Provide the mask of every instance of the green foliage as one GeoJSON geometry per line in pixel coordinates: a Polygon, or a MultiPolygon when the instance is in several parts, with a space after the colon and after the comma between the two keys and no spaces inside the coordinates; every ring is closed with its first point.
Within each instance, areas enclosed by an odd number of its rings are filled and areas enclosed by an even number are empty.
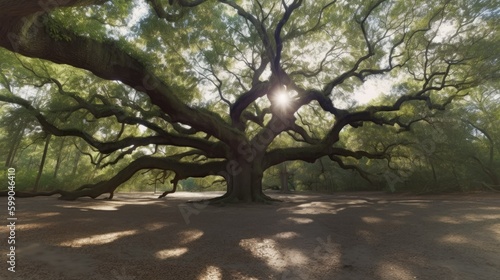
{"type": "MultiPolygon", "coordinates": [[[[500,142],[499,61],[498,8],[493,1],[366,1],[358,0],[324,6],[330,1],[304,1],[282,29],[283,48],[280,65],[293,81],[295,88],[321,90],[336,77],[350,71],[383,69],[373,77],[391,77],[399,81],[389,92],[367,105],[358,105],[349,98],[366,80],[360,72],[338,83],[327,96],[339,107],[362,110],[374,105],[391,104],[403,95],[414,96],[428,85],[436,88],[421,95],[441,104],[454,95],[468,93],[468,96],[449,106],[450,111],[438,112],[422,100],[407,102],[398,110],[374,113],[376,117],[397,120],[400,124],[413,122],[409,133],[399,124],[381,126],[371,122],[343,128],[335,147],[372,153],[387,152],[388,158],[381,160],[343,156],[344,164],[354,165],[367,172],[371,185],[355,171],[343,169],[325,156],[313,163],[287,162],[290,183],[297,190],[328,191],[364,190],[417,191],[481,189],[484,184],[495,184],[495,174],[500,177],[500,142]],[[444,72],[454,85],[445,89],[444,72]]],[[[257,69],[266,59],[266,50],[277,50],[274,32],[283,15],[281,1],[236,1],[261,24],[258,28],[231,7],[212,0],[193,8],[184,8],[161,1],[165,13],[180,14],[176,21],[163,20],[145,1],[118,0],[85,7],[56,9],[43,17],[46,30],[55,41],[71,42],[77,35],[116,47],[156,76],[182,102],[220,124],[231,124],[228,102],[234,102],[256,83],[271,79],[268,62],[262,70],[257,69]]],[[[64,131],[79,130],[100,142],[114,142],[133,137],[157,136],[159,130],[178,135],[174,126],[183,125],[155,106],[145,94],[116,81],[100,79],[88,71],[19,56],[0,48],[1,67],[0,76],[0,95],[6,97],[24,97],[33,108],[1,103],[0,109],[0,159],[18,168],[19,187],[29,189],[33,184],[41,157],[45,134],[36,119],[42,117],[64,131]]],[[[133,160],[145,155],[170,156],[189,151],[186,147],[157,145],[128,146],[110,153],[102,153],[83,140],[70,136],[52,140],[41,182],[41,190],[58,188],[73,189],[79,185],[109,179],[133,160]]],[[[338,118],[325,111],[314,101],[296,111],[292,118],[314,139],[323,139],[338,118]]],[[[139,173],[121,187],[125,190],[152,191],[161,171],[153,170],[144,174],[139,173]]],[[[178,189],[192,191],[225,189],[217,177],[182,179],[178,189]]],[[[280,134],[268,148],[305,147],[307,143],[298,143],[299,133],[280,134]]],[[[263,123],[268,124],[271,117],[261,111],[270,108],[270,101],[264,96],[247,108],[246,113],[263,116],[263,123]]],[[[279,168],[275,166],[265,172],[264,186],[279,186],[279,168]]],[[[234,130],[250,139],[259,133],[262,124],[250,123],[244,131],[234,130]]],[[[198,132],[188,135],[209,141],[220,136],[198,132]]],[[[171,174],[157,188],[171,189],[171,174]]],[[[185,161],[205,161],[203,157],[185,157],[185,161]]]]}

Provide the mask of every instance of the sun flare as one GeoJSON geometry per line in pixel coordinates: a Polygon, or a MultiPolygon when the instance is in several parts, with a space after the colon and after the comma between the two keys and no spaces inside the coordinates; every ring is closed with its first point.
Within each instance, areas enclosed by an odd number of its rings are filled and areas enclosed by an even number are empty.
{"type": "Polygon", "coordinates": [[[281,107],[285,107],[289,105],[290,101],[290,97],[288,93],[284,91],[280,91],[276,93],[275,97],[275,101],[277,105],[281,107]]]}

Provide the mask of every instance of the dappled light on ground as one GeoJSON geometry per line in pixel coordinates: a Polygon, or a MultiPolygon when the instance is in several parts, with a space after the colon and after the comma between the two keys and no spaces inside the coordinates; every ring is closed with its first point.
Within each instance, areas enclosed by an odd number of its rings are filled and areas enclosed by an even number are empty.
{"type": "MultiPolygon", "coordinates": [[[[332,195],[298,194],[273,194],[285,202],[268,205],[235,205],[198,207],[186,221],[180,208],[193,206],[186,201],[204,199],[201,193],[191,195],[180,192],[160,201],[153,195],[116,194],[117,201],[83,199],[75,202],[56,201],[52,198],[35,198],[18,200],[22,210],[18,212],[19,229],[19,255],[18,279],[31,280],[31,274],[46,279],[62,280],[141,279],[341,279],[491,279],[500,274],[500,241],[500,196],[433,196],[417,197],[376,193],[363,193],[332,195]]],[[[0,279],[9,279],[4,273],[0,271],[0,279]]],[[[5,234],[6,229],[1,227],[0,234],[5,234]]],[[[208,193],[206,197],[214,197],[215,193],[208,193]]]]}
{"type": "Polygon", "coordinates": [[[188,252],[188,248],[184,247],[178,247],[180,248],[175,248],[162,250],[157,252],[155,255],[158,258],[163,260],[164,259],[179,257],[183,255],[188,252]]]}
{"type": "Polygon", "coordinates": [[[43,218],[56,216],[62,214],[59,212],[49,212],[45,213],[42,213],[34,215],[39,218],[43,218]]]}
{"type": "Polygon", "coordinates": [[[104,234],[93,235],[89,237],[81,238],[75,240],[64,242],[60,244],[61,246],[78,247],[87,246],[100,245],[110,243],[120,238],[136,234],[139,230],[130,230],[126,231],[106,233],[104,234]]]}
{"type": "Polygon", "coordinates": [[[408,268],[403,265],[393,262],[385,261],[378,264],[377,271],[376,273],[379,279],[390,280],[412,280],[417,278],[408,268]]]}
{"type": "Polygon", "coordinates": [[[465,244],[470,243],[470,240],[464,236],[456,234],[449,234],[440,238],[440,242],[455,244],[465,244]]]}
{"type": "Polygon", "coordinates": [[[187,230],[189,231],[185,231],[181,232],[178,234],[180,238],[180,244],[186,244],[194,241],[197,240],[203,236],[203,232],[199,230],[187,230]]]}
{"type": "Polygon", "coordinates": [[[213,266],[208,266],[203,272],[197,279],[200,280],[221,280],[222,278],[222,273],[220,268],[213,266]]]}
{"type": "Polygon", "coordinates": [[[249,239],[244,239],[239,242],[239,246],[250,253],[255,257],[264,261],[270,266],[280,268],[286,266],[283,256],[274,240],[270,239],[251,238],[249,239]]]}
{"type": "Polygon", "coordinates": [[[409,211],[399,211],[401,212],[392,213],[391,216],[396,217],[404,217],[413,215],[413,213],[409,211]]]}
{"type": "Polygon", "coordinates": [[[468,222],[475,222],[489,220],[499,220],[500,218],[500,213],[498,214],[469,214],[465,215],[462,217],[463,221],[468,222]]]}
{"type": "Polygon", "coordinates": [[[279,209],[282,211],[288,211],[292,210],[294,214],[336,214],[341,211],[345,210],[348,207],[365,207],[366,201],[358,201],[354,202],[350,201],[346,203],[344,202],[315,202],[299,204],[292,209],[287,208],[279,209]]]}
{"type": "Polygon", "coordinates": [[[152,197],[148,199],[133,200],[135,199],[111,200],[92,200],[83,202],[72,202],[72,204],[62,204],[58,206],[65,208],[78,209],[85,210],[108,211],[116,211],[121,207],[125,205],[145,205],[156,204],[161,203],[161,200],[156,199],[152,197]]]}
{"type": "Polygon", "coordinates": [[[25,224],[19,225],[18,228],[20,230],[33,230],[40,229],[40,228],[53,226],[57,223],[27,223],[25,224]]]}
{"type": "Polygon", "coordinates": [[[446,216],[433,216],[435,217],[431,218],[437,222],[450,224],[454,224],[457,225],[463,222],[463,221],[458,218],[446,216]]]}
{"type": "Polygon", "coordinates": [[[281,239],[290,239],[297,238],[299,235],[295,232],[282,232],[275,235],[274,238],[281,239]]]}
{"type": "Polygon", "coordinates": [[[499,241],[500,241],[500,223],[499,223],[492,225],[488,227],[487,228],[494,237],[499,241]]]}
{"type": "Polygon", "coordinates": [[[306,224],[313,223],[314,221],[314,220],[309,218],[293,217],[289,217],[285,220],[288,222],[294,223],[297,224],[306,224]]]}
{"type": "Polygon", "coordinates": [[[366,216],[361,218],[363,222],[370,224],[373,224],[380,223],[384,222],[384,220],[378,217],[368,216],[366,216]]]}
{"type": "Polygon", "coordinates": [[[156,231],[161,229],[164,228],[170,224],[163,222],[159,222],[161,223],[149,223],[144,226],[144,229],[148,231],[156,231]]]}

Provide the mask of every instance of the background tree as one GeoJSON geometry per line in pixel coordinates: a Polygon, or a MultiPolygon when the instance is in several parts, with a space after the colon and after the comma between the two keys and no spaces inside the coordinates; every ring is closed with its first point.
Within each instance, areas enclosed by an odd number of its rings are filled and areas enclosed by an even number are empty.
{"type": "Polygon", "coordinates": [[[481,172],[490,179],[481,183],[490,189],[491,186],[500,187],[500,175],[498,171],[500,168],[500,161],[498,155],[500,147],[498,142],[500,138],[500,94],[498,86],[487,84],[477,88],[479,89],[469,96],[470,100],[466,105],[460,108],[462,115],[461,119],[468,129],[470,141],[474,148],[468,155],[474,162],[479,165],[481,172]]]}
{"type": "Polygon", "coordinates": [[[0,100],[21,106],[36,118],[45,132],[61,137],[81,138],[97,152],[97,164],[120,167],[112,177],[97,183],[85,185],[74,191],[55,191],[67,199],[111,193],[140,170],[149,169],[170,170],[176,174],[172,180],[174,191],[180,179],[220,175],[227,181],[227,194],[212,201],[265,201],[271,199],[261,191],[264,171],[283,162],[299,160],[313,162],[320,158],[327,158],[343,168],[355,170],[365,178],[370,178],[352,159],[386,160],[394,162],[390,155],[408,145],[405,141],[367,147],[346,141],[349,129],[375,125],[394,134],[424,120],[481,83],[498,77],[498,52],[486,52],[486,46],[493,42],[498,46],[497,34],[493,32],[498,21],[495,1],[432,1],[321,1],[186,1],[123,1],[71,0],[55,6],[2,0],[0,4],[0,47],[27,56],[70,65],[88,72],[44,62],[40,69],[27,65],[27,69],[53,93],[43,106],[34,106],[32,101],[12,90],[0,95],[0,100]],[[343,102],[367,80],[390,78],[396,81],[385,102],[368,105],[356,105],[343,102]]]}

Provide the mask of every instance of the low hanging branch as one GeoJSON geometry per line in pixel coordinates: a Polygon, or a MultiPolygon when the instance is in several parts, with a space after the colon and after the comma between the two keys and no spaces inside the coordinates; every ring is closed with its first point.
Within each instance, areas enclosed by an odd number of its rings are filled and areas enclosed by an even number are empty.
{"type": "Polygon", "coordinates": [[[21,105],[34,115],[44,130],[53,135],[58,136],[74,136],[82,139],[102,153],[107,154],[132,146],[144,146],[152,144],[163,145],[185,146],[189,146],[200,149],[207,152],[207,154],[213,157],[223,157],[225,153],[222,143],[216,143],[202,139],[188,136],[173,135],[165,132],[160,136],[130,137],[124,138],[118,141],[106,142],[102,142],[95,139],[92,136],[85,132],[77,129],[60,129],[51,123],[35,108],[31,105],[29,101],[13,95],[8,96],[4,95],[0,95],[0,101],[21,105]]]}
{"type": "MultiPolygon", "coordinates": [[[[34,193],[26,192],[16,192],[16,196],[21,197],[44,196],[51,196],[57,194],[61,195],[59,199],[66,200],[74,200],[81,197],[85,197],[96,198],[104,194],[109,194],[109,198],[111,199],[116,188],[131,178],[138,171],[146,169],[156,169],[169,170],[175,173],[175,177],[172,181],[175,189],[179,180],[185,179],[191,177],[204,177],[208,174],[216,175],[225,168],[227,163],[224,161],[211,162],[200,164],[196,163],[178,162],[177,160],[169,158],[162,158],[147,156],[132,161],[129,165],[120,171],[110,179],[93,184],[84,185],[78,188],[73,191],[57,190],[49,192],[38,192],[34,193]]],[[[7,196],[7,192],[0,192],[0,196],[7,196]]],[[[167,194],[160,196],[163,197],[167,194]]]]}

